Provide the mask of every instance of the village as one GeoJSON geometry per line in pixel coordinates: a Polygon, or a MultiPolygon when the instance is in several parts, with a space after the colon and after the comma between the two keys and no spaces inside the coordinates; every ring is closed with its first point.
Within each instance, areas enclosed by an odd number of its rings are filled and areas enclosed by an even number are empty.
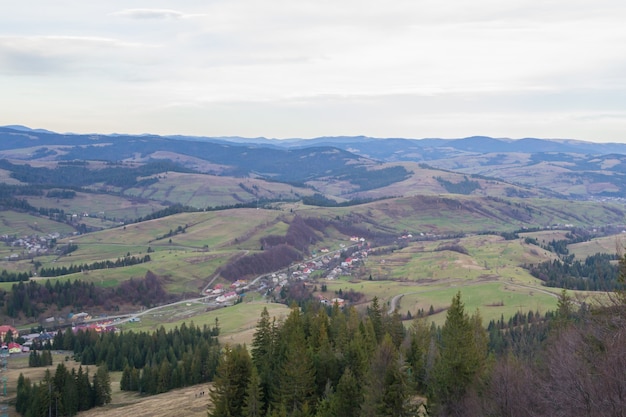
{"type": "MultiPolygon", "coordinates": [[[[352,236],[347,244],[339,243],[339,249],[322,248],[309,259],[276,272],[262,275],[253,280],[239,279],[229,284],[219,283],[204,289],[203,294],[198,300],[207,304],[209,309],[227,307],[240,301],[248,292],[255,291],[261,293],[266,297],[277,295],[290,285],[300,281],[311,288],[321,281],[332,281],[340,277],[353,275],[355,269],[365,262],[371,249],[370,244],[363,238],[352,236]]],[[[118,331],[117,327],[122,321],[135,322],[141,321],[141,315],[148,311],[113,317],[94,317],[86,312],[71,313],[63,317],[53,316],[41,319],[39,324],[41,332],[20,335],[17,329],[8,325],[0,326],[0,340],[4,349],[11,353],[28,352],[32,346],[41,346],[54,337],[59,328],[71,328],[75,331],[89,329],[98,332],[118,331]],[[23,343],[17,343],[18,338],[23,343]]],[[[57,236],[49,235],[44,238],[40,237],[26,238],[10,240],[13,245],[26,248],[30,251],[45,250],[57,236]]],[[[317,296],[319,303],[330,306],[335,304],[343,308],[347,301],[338,296],[327,296],[320,292],[317,296]]],[[[403,234],[398,240],[411,239],[412,234],[403,234]]],[[[168,306],[160,306],[150,310],[165,308],[168,306]]],[[[2,236],[1,239],[7,241],[8,236],[2,236]]]]}
{"type": "Polygon", "coordinates": [[[0,236],[0,240],[12,248],[19,248],[19,252],[14,253],[4,258],[7,260],[17,260],[44,254],[48,254],[56,245],[56,241],[62,236],[58,233],[50,233],[52,234],[40,235],[32,235],[20,237],[5,234],[0,236]]]}

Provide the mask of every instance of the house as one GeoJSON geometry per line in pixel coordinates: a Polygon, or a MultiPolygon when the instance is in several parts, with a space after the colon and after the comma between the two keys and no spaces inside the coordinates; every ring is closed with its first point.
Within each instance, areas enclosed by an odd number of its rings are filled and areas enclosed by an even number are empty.
{"type": "Polygon", "coordinates": [[[218,303],[226,302],[227,301],[231,301],[237,298],[238,297],[237,293],[233,291],[234,292],[229,292],[225,294],[218,296],[215,301],[218,303]]]}
{"type": "Polygon", "coordinates": [[[8,350],[10,354],[21,353],[22,351],[22,346],[17,343],[13,342],[9,342],[11,343],[8,343],[8,350]]]}
{"type": "Polygon", "coordinates": [[[240,279],[232,283],[230,287],[233,288],[238,288],[238,287],[246,285],[249,282],[246,280],[242,280],[240,279]]]}
{"type": "Polygon", "coordinates": [[[340,307],[343,307],[345,304],[345,300],[341,298],[334,298],[330,300],[332,305],[336,304],[340,307]]]}
{"type": "Polygon", "coordinates": [[[0,328],[0,341],[4,342],[8,333],[11,332],[13,338],[17,338],[19,334],[18,330],[15,328],[9,325],[1,325],[0,328]]]}
{"type": "Polygon", "coordinates": [[[71,320],[76,322],[81,321],[89,320],[92,318],[89,314],[85,312],[81,312],[81,313],[74,314],[71,318],[71,320]]]}

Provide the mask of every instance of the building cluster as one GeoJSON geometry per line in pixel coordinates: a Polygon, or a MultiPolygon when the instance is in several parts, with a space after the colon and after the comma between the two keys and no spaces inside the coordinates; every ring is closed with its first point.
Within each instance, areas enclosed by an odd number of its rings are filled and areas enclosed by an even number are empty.
{"type": "Polygon", "coordinates": [[[229,302],[237,300],[240,295],[248,288],[248,281],[240,279],[230,284],[229,288],[225,288],[223,284],[217,284],[212,288],[208,288],[204,291],[209,295],[216,296],[215,301],[218,303],[222,303],[229,302]]]}
{"type": "Polygon", "coordinates": [[[16,354],[17,353],[28,352],[29,348],[26,344],[22,345],[14,341],[19,338],[19,333],[17,329],[12,326],[8,325],[0,325],[0,353],[16,354]]]}
{"type": "Polygon", "coordinates": [[[52,233],[43,236],[37,235],[24,236],[19,238],[13,235],[0,235],[0,241],[5,242],[7,246],[13,247],[22,249],[19,253],[13,253],[5,258],[8,260],[18,260],[26,256],[32,256],[45,254],[50,252],[51,248],[55,245],[53,243],[60,237],[60,233],[52,233]]]}

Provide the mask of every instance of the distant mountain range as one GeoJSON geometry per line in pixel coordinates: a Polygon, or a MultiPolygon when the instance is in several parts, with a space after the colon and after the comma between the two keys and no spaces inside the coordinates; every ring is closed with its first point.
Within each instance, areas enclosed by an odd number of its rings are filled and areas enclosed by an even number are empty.
{"type": "Polygon", "coordinates": [[[142,163],[167,159],[189,170],[223,176],[258,178],[301,185],[332,179],[350,182],[360,191],[388,186],[408,178],[415,170],[402,164],[407,162],[418,163],[431,168],[500,179],[510,183],[549,189],[562,195],[578,198],[599,197],[613,197],[622,198],[626,196],[626,144],[528,138],[514,140],[479,136],[456,139],[436,139],[374,138],[362,136],[321,137],[312,139],[287,139],[283,140],[262,138],[137,135],[111,134],[62,134],[43,129],[31,129],[25,126],[13,125],[0,127],[0,158],[10,161],[68,161],[81,160],[142,163]],[[374,166],[377,170],[377,177],[386,179],[375,182],[369,173],[374,166]]]}

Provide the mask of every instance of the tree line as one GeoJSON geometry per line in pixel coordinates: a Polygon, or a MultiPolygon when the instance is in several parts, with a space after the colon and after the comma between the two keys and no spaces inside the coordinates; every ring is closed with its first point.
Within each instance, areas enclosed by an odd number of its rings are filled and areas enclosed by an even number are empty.
{"type": "Polygon", "coordinates": [[[50,349],[45,349],[40,352],[36,350],[31,350],[29,354],[29,367],[44,367],[51,366],[53,363],[52,355],[50,349]]]}
{"type": "Polygon", "coordinates": [[[28,281],[33,274],[29,272],[20,272],[8,271],[3,269],[0,273],[0,282],[9,282],[28,281]]]}
{"type": "Polygon", "coordinates": [[[415,326],[407,331],[397,313],[387,315],[375,297],[362,318],[353,307],[342,310],[335,306],[329,310],[316,303],[308,304],[302,311],[296,306],[282,323],[270,318],[266,308],[261,314],[250,349],[240,346],[227,347],[218,367],[209,409],[210,417],[237,415],[246,416],[408,416],[427,406],[416,394],[428,394],[430,411],[445,411],[455,406],[475,380],[484,373],[488,356],[488,338],[479,314],[467,315],[459,293],[454,297],[444,325],[439,328],[429,327],[422,321],[416,321],[415,326]]]}
{"type": "Polygon", "coordinates": [[[546,286],[578,290],[597,291],[612,291],[618,288],[619,267],[613,263],[619,257],[614,254],[604,254],[599,253],[587,257],[584,261],[574,260],[573,255],[562,258],[535,264],[529,264],[523,265],[533,276],[543,281],[546,286]]]}
{"type": "Polygon", "coordinates": [[[185,324],[168,331],[162,327],[154,333],[140,332],[108,332],[100,334],[90,330],[74,332],[70,329],[56,333],[52,343],[53,349],[73,350],[75,359],[80,361],[82,365],[95,365],[104,367],[110,371],[122,371],[120,389],[127,391],[136,391],[141,394],[152,395],[183,387],[212,381],[219,360],[221,347],[217,339],[219,328],[217,321],[214,327],[189,325],[185,324]]]}
{"type": "Polygon", "coordinates": [[[98,367],[91,381],[89,375],[89,369],[83,370],[81,365],[77,372],[73,367],[70,372],[64,364],[60,363],[53,374],[47,369],[43,380],[38,383],[33,383],[21,373],[18,378],[17,385],[16,410],[25,417],[49,417],[72,416],[82,411],[107,404],[111,402],[111,385],[109,373],[106,367],[98,367]]]}
{"type": "MultiPolygon", "coordinates": [[[[225,347],[217,369],[209,406],[209,417],[236,416],[297,416],[301,417],[360,416],[503,416],[520,417],[566,415],[622,416],[626,406],[624,373],[626,369],[626,294],[618,292],[614,303],[592,309],[586,304],[577,305],[565,290],[560,294],[556,311],[542,314],[538,312],[519,313],[510,318],[491,321],[485,331],[479,311],[468,315],[459,291],[453,298],[443,326],[429,325],[423,320],[416,320],[406,329],[396,313],[386,315],[375,297],[364,315],[359,315],[354,308],[340,309],[336,306],[330,310],[312,302],[301,308],[294,307],[284,321],[273,320],[265,309],[257,324],[250,348],[238,345],[225,347]]],[[[626,265],[622,259],[622,270],[626,272],[626,265]]]]}
{"type": "Polygon", "coordinates": [[[44,268],[39,268],[39,275],[42,277],[56,277],[85,271],[124,267],[149,262],[151,259],[149,255],[139,256],[132,256],[128,255],[121,258],[118,258],[114,261],[109,260],[99,261],[89,264],[84,264],[76,265],[72,264],[68,266],[44,268]]]}
{"type": "Polygon", "coordinates": [[[150,307],[175,300],[176,296],[168,294],[163,287],[161,279],[149,270],[142,279],[132,279],[122,282],[117,288],[106,288],[97,286],[93,283],[78,280],[61,282],[57,281],[53,284],[47,279],[43,285],[35,281],[21,282],[13,284],[10,291],[0,290],[0,305],[7,316],[15,318],[21,316],[36,318],[53,306],[59,310],[69,306],[79,310],[91,307],[97,307],[109,311],[118,310],[120,304],[132,304],[150,307]]]}

